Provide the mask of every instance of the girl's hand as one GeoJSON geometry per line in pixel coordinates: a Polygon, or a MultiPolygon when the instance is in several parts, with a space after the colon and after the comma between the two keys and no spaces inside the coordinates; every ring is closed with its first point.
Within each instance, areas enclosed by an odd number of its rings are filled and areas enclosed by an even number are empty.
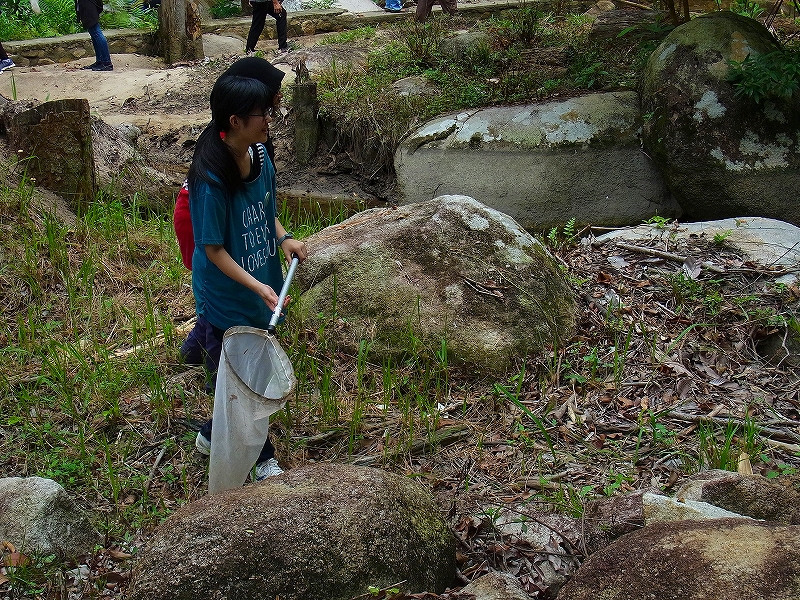
{"type": "Polygon", "coordinates": [[[306,245],[302,241],[293,239],[287,239],[280,245],[287,263],[291,263],[291,259],[293,255],[296,255],[301,263],[308,257],[306,245]]]}
{"type": "Polygon", "coordinates": [[[280,0],[273,0],[273,8],[276,14],[280,15],[283,9],[282,6],[279,1],[280,0]]]}
{"type": "Polygon", "coordinates": [[[266,304],[270,310],[270,311],[274,311],[277,305],[278,300],[278,296],[275,292],[271,286],[265,284],[261,284],[254,290],[262,299],[266,304]]]}

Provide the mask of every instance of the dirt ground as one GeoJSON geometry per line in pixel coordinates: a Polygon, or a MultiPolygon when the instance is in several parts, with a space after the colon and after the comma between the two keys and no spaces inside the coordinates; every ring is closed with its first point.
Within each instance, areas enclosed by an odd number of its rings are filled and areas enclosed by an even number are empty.
{"type": "MultiPolygon", "coordinates": [[[[204,45],[207,56],[205,60],[168,67],[161,58],[129,54],[113,54],[114,72],[93,72],[82,69],[93,57],[67,63],[17,68],[0,74],[0,94],[9,99],[46,101],[70,98],[86,98],[93,114],[111,126],[134,125],[141,131],[135,146],[154,168],[164,173],[179,187],[189,167],[195,140],[210,119],[208,99],[211,88],[220,73],[242,55],[242,41],[237,38],[204,35],[204,45]]],[[[315,160],[305,169],[295,164],[291,131],[292,125],[290,106],[271,125],[275,146],[279,188],[286,195],[363,200],[368,204],[381,203],[391,196],[391,187],[384,179],[366,182],[357,176],[328,167],[334,161],[323,142],[315,160]]],[[[283,83],[285,89],[294,79],[293,65],[305,55],[304,48],[313,45],[321,35],[292,40],[297,49],[276,62],[276,66],[287,73],[283,83]]],[[[269,61],[274,55],[275,41],[262,41],[259,46],[269,61]]]]}

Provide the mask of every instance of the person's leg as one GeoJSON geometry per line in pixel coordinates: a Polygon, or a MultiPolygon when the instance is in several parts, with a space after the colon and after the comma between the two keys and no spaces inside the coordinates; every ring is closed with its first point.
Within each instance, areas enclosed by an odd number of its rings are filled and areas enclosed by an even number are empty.
{"type": "Polygon", "coordinates": [[[179,355],[182,362],[189,365],[200,365],[204,363],[204,355],[202,342],[200,334],[200,330],[196,324],[183,343],[179,351],[179,355]]]}
{"type": "Polygon", "coordinates": [[[439,0],[440,5],[442,8],[442,10],[451,16],[455,16],[458,14],[457,7],[457,0],[439,0]]]}
{"type": "Polygon", "coordinates": [[[100,27],[99,23],[97,23],[87,30],[91,38],[95,53],[96,59],[98,65],[111,65],[111,59],[107,41],[100,27]]]}
{"type": "MultiPolygon", "coordinates": [[[[195,327],[192,332],[201,345],[206,367],[208,380],[206,386],[207,391],[212,391],[216,386],[217,373],[221,356],[224,331],[210,324],[205,317],[199,316],[195,327]]],[[[206,454],[210,453],[212,425],[212,419],[209,419],[200,430],[196,442],[196,448],[202,453],[206,454]],[[200,436],[204,437],[201,441],[200,436]]]]}
{"type": "Polygon", "coordinates": [[[252,2],[253,12],[251,26],[248,35],[246,45],[246,52],[253,52],[264,28],[267,14],[267,7],[271,7],[271,2],[252,2]]]}
{"type": "Polygon", "coordinates": [[[7,53],[4,49],[2,45],[2,42],[0,42],[0,60],[8,60],[9,58],[8,54],[7,53]]]}
{"type": "Polygon", "coordinates": [[[285,9],[281,9],[280,14],[276,13],[272,2],[265,2],[266,10],[268,14],[275,18],[279,50],[288,50],[288,43],[287,39],[288,35],[288,27],[287,14],[285,9]]]}
{"type": "Polygon", "coordinates": [[[415,21],[422,22],[426,21],[431,12],[433,4],[433,0],[418,0],[416,9],[415,14],[415,21]]]}
{"type": "MultiPolygon", "coordinates": [[[[198,337],[204,338],[203,347],[205,354],[206,367],[210,375],[213,386],[216,387],[216,378],[221,356],[224,331],[210,324],[204,317],[200,316],[192,333],[198,331],[198,337]]],[[[201,435],[204,440],[196,439],[196,448],[202,453],[206,454],[210,453],[213,419],[209,419],[199,430],[198,439],[201,435]]],[[[257,465],[275,457],[275,450],[268,437],[257,460],[257,465]]]]}
{"type": "Polygon", "coordinates": [[[198,323],[202,328],[201,332],[203,349],[207,374],[212,389],[216,387],[217,373],[221,356],[222,347],[222,343],[225,331],[210,324],[203,316],[198,318],[198,323]]]}

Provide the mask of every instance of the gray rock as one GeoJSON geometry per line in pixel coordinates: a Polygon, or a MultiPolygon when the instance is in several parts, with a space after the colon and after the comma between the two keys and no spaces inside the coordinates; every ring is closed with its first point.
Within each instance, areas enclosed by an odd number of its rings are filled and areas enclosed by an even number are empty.
{"type": "Polygon", "coordinates": [[[515,578],[505,573],[491,572],[478,578],[460,590],[460,595],[469,597],[470,594],[474,596],[474,600],[531,600],[532,597],[523,589],[515,578]]]}
{"type": "Polygon", "coordinates": [[[590,502],[585,508],[583,520],[585,528],[584,543],[588,552],[592,553],[607,546],[616,539],[628,533],[641,529],[644,525],[644,510],[642,497],[647,490],[640,490],[629,494],[599,498],[590,502]]]}
{"type": "Polygon", "coordinates": [[[749,517],[787,524],[800,524],[800,493],[782,481],[768,479],[760,475],[746,475],[725,471],[715,471],[717,476],[709,479],[694,479],[683,485],[676,493],[676,498],[687,503],[695,501],[711,504],[749,517]]]}
{"type": "Polygon", "coordinates": [[[727,80],[731,60],[739,61],[778,50],[780,46],[764,26],[752,19],[724,11],[702,15],[675,29],[651,55],[643,75],[641,106],[644,114],[643,139],[646,149],[663,170],[667,183],[689,219],[706,220],[737,216],[758,216],[776,218],[800,225],[800,115],[797,91],[790,100],[769,99],[760,104],[736,95],[736,88],[727,80]]]}
{"type": "Polygon", "coordinates": [[[439,94],[438,88],[434,86],[423,76],[411,76],[399,80],[393,83],[391,87],[401,96],[405,97],[412,96],[429,96],[439,94]]]}
{"type": "Polygon", "coordinates": [[[680,497],[672,498],[652,493],[645,493],[642,498],[645,521],[647,525],[687,520],[703,520],[727,518],[744,518],[739,514],[705,502],[680,497]]]}
{"type": "Polygon", "coordinates": [[[445,339],[449,361],[489,373],[503,372],[512,366],[516,357],[536,353],[568,335],[575,323],[575,303],[571,290],[552,256],[545,247],[506,215],[489,208],[474,199],[462,196],[443,196],[431,201],[397,208],[367,210],[306,239],[310,256],[294,278],[303,295],[297,308],[308,328],[326,327],[334,307],[338,317],[336,334],[339,345],[356,352],[364,340],[371,355],[382,361],[387,357],[420,352],[420,344],[437,350],[445,339]]]}
{"type": "Polygon", "coordinates": [[[442,194],[463,194],[471,196],[512,217],[527,229],[542,230],[561,225],[574,217],[578,222],[608,225],[628,225],[641,222],[657,214],[668,217],[677,217],[681,211],[671,197],[656,166],[641,149],[639,134],[641,124],[637,95],[633,91],[591,95],[562,101],[481,109],[443,116],[430,121],[404,139],[395,155],[398,189],[405,203],[421,202],[442,194]]]}
{"type": "Polygon", "coordinates": [[[404,589],[414,592],[429,591],[439,593],[452,584],[455,573],[455,541],[427,489],[413,480],[377,469],[331,464],[317,464],[294,469],[256,484],[208,496],[183,507],[160,526],[142,551],[133,576],[130,600],[195,600],[199,598],[265,600],[348,600],[367,591],[368,586],[387,587],[405,579],[404,589]]]}
{"type": "Polygon", "coordinates": [[[140,128],[133,124],[129,123],[121,123],[116,126],[117,129],[127,141],[129,144],[134,145],[142,133],[140,128]]]}
{"type": "Polygon", "coordinates": [[[470,56],[473,52],[479,52],[483,51],[488,52],[490,39],[488,33],[484,31],[476,31],[474,32],[460,32],[452,37],[444,38],[440,44],[440,51],[443,56],[455,61],[468,60],[470,56]]]}
{"type": "Polygon", "coordinates": [[[62,486],[53,480],[37,477],[19,478],[0,478],[0,540],[10,541],[21,551],[27,553],[35,552],[44,555],[54,554],[63,559],[71,559],[92,553],[95,546],[102,542],[101,536],[92,526],[86,513],[76,505],[62,486]]]}
{"type": "MultiPolygon", "coordinates": [[[[593,41],[612,40],[616,39],[621,35],[626,35],[628,39],[647,40],[661,40],[667,35],[663,28],[652,27],[667,18],[665,13],[656,11],[628,8],[603,11],[599,9],[588,38],[593,41]]],[[[593,8],[598,9],[601,2],[593,8]]]]}
{"type": "Polygon", "coordinates": [[[629,600],[671,598],[686,600],[737,600],[743,598],[757,598],[761,600],[794,600],[800,597],[800,526],[780,526],[743,519],[718,519],[709,521],[686,521],[653,525],[627,535],[589,557],[578,572],[560,591],[557,600],[629,600]]]}

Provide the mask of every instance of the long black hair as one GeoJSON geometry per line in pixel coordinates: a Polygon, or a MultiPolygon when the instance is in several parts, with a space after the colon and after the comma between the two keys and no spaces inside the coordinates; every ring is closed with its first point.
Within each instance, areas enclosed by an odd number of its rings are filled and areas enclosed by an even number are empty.
{"type": "Polygon", "coordinates": [[[241,176],[235,157],[228,146],[221,140],[220,133],[230,131],[230,117],[234,115],[246,121],[254,111],[262,112],[272,106],[274,97],[278,90],[271,90],[262,82],[253,78],[224,74],[214,84],[211,94],[211,106],[212,120],[198,138],[188,176],[190,183],[199,178],[212,185],[221,186],[229,196],[242,188],[243,184],[241,176]]]}

